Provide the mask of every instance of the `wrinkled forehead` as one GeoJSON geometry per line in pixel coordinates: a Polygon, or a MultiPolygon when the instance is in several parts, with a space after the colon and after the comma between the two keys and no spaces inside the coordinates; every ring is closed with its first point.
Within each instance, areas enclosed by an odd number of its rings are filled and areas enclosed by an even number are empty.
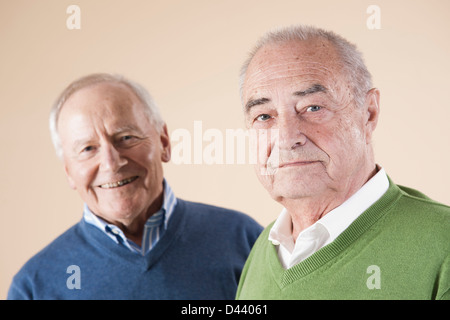
{"type": "Polygon", "coordinates": [[[73,122],[77,119],[82,119],[78,122],[85,122],[85,127],[94,125],[92,121],[96,119],[106,125],[112,126],[127,124],[132,122],[140,123],[147,119],[144,113],[144,109],[141,102],[130,88],[124,84],[103,82],[87,86],[76,91],[68,98],[62,107],[58,121],[58,130],[63,122],[65,126],[73,122]]]}
{"type": "Polygon", "coordinates": [[[320,82],[336,82],[342,75],[342,65],[335,48],[327,39],[315,39],[305,41],[295,41],[271,43],[260,48],[251,61],[246,72],[244,84],[244,93],[257,87],[264,87],[269,86],[273,82],[279,83],[283,81],[291,84],[292,78],[299,79],[306,82],[323,80],[320,82]]]}
{"type": "Polygon", "coordinates": [[[112,82],[100,82],[83,87],[72,93],[71,95],[66,101],[63,107],[66,105],[90,106],[89,105],[95,106],[103,102],[107,102],[121,104],[132,104],[137,102],[138,98],[130,88],[124,84],[112,82]]]}

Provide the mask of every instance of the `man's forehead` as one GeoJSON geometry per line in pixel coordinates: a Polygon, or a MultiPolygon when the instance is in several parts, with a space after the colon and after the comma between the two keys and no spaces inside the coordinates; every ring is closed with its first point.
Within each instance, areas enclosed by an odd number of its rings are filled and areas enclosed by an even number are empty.
{"type": "MultiPolygon", "coordinates": [[[[339,74],[334,70],[319,63],[313,62],[301,65],[287,61],[284,63],[278,63],[249,73],[244,84],[243,91],[245,100],[257,96],[266,94],[266,92],[280,89],[287,90],[292,93],[308,90],[318,84],[323,88],[334,91],[334,84],[338,83],[339,74]]],[[[322,90],[324,93],[326,90],[322,90]]]]}
{"type": "Polygon", "coordinates": [[[255,94],[258,88],[263,89],[271,88],[272,84],[288,86],[294,86],[303,85],[305,90],[310,85],[316,83],[320,83],[325,86],[329,83],[335,82],[340,75],[340,63],[334,48],[331,44],[317,41],[291,41],[289,42],[275,43],[264,46],[257,52],[250,63],[246,73],[243,89],[244,95],[248,97],[255,94]]]}
{"type": "Polygon", "coordinates": [[[331,77],[334,77],[335,71],[332,67],[324,63],[311,60],[306,60],[299,61],[295,59],[279,59],[281,60],[270,62],[272,61],[265,60],[263,65],[261,65],[257,68],[249,68],[246,78],[245,83],[248,87],[255,84],[263,85],[267,82],[285,80],[288,82],[294,78],[300,77],[302,79],[306,81],[313,80],[317,81],[320,78],[327,79],[331,77]]]}
{"type": "Polygon", "coordinates": [[[125,85],[113,83],[101,83],[83,88],[74,93],[65,103],[62,107],[58,122],[58,128],[63,120],[66,126],[68,122],[78,127],[82,127],[84,121],[86,126],[92,126],[94,121],[101,121],[104,126],[109,126],[111,130],[124,127],[136,126],[143,123],[147,118],[143,115],[144,109],[140,101],[129,88],[125,85]]]}
{"type": "Polygon", "coordinates": [[[91,101],[104,100],[132,100],[137,98],[133,91],[129,87],[124,84],[116,82],[100,82],[98,83],[94,83],[78,89],[69,96],[66,102],[66,104],[70,101],[77,100],[77,102],[81,102],[83,100],[91,101]]]}
{"type": "MultiPolygon", "coordinates": [[[[337,57],[336,47],[328,40],[320,38],[313,38],[315,39],[303,40],[299,40],[279,41],[268,43],[259,48],[252,59],[251,64],[254,60],[258,60],[258,57],[263,56],[263,60],[273,58],[277,59],[281,56],[286,57],[290,57],[300,61],[304,59],[327,61],[331,58],[337,57]]],[[[263,63],[263,61],[259,61],[259,63],[263,63]]]]}
{"type": "Polygon", "coordinates": [[[115,113],[122,114],[128,112],[135,112],[138,110],[132,106],[142,105],[141,102],[130,88],[123,84],[117,83],[102,82],[102,83],[93,84],[79,89],[70,96],[67,99],[61,108],[60,114],[60,118],[67,114],[71,117],[74,113],[93,114],[111,115],[115,113]]]}
{"type": "Polygon", "coordinates": [[[271,43],[260,48],[256,53],[250,62],[247,73],[251,73],[271,69],[273,70],[282,69],[286,70],[305,67],[306,68],[315,68],[330,69],[336,66],[339,61],[338,56],[334,47],[330,42],[324,39],[314,39],[305,41],[290,41],[271,43]]]}

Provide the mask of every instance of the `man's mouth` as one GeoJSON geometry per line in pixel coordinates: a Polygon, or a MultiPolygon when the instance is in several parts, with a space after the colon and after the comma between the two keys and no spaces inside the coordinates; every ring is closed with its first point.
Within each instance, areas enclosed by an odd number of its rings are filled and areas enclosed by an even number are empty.
{"type": "Polygon", "coordinates": [[[303,166],[311,164],[318,162],[319,161],[291,161],[293,162],[288,162],[280,164],[279,167],[280,168],[288,167],[299,166],[303,166]]]}
{"type": "Polygon", "coordinates": [[[101,188],[107,189],[120,187],[128,184],[134,181],[139,177],[137,176],[133,176],[135,177],[132,177],[115,182],[103,184],[98,186],[101,188]]]}

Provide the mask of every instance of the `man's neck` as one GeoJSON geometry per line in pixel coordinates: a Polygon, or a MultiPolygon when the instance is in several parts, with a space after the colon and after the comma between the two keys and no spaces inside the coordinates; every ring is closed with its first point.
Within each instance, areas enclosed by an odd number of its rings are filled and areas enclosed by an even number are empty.
{"type": "Polygon", "coordinates": [[[292,219],[292,236],[295,242],[300,232],[304,230],[315,223],[328,213],[343,203],[355,193],[369,180],[375,175],[378,169],[376,168],[368,171],[368,173],[348,184],[348,187],[344,190],[340,190],[338,191],[330,189],[325,192],[318,195],[300,198],[298,199],[284,199],[280,202],[286,209],[292,219]]]}
{"type": "Polygon", "coordinates": [[[164,192],[161,193],[152,203],[149,208],[138,215],[135,219],[131,220],[116,221],[112,222],[112,223],[120,228],[128,239],[141,246],[144,231],[144,227],[148,219],[154,214],[160,210],[163,204],[163,196],[164,192]]]}

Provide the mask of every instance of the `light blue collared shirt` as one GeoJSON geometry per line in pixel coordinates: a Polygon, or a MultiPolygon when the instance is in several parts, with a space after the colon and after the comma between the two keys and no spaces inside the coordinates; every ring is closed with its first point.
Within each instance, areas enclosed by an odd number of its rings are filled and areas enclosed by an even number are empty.
{"type": "Polygon", "coordinates": [[[163,187],[164,185],[163,204],[161,209],[150,217],[146,222],[144,226],[144,230],[141,247],[129,239],[128,239],[120,228],[112,224],[107,223],[106,221],[92,213],[85,203],[83,216],[85,221],[101,230],[110,238],[118,244],[126,246],[130,250],[136,253],[144,255],[150,251],[157,243],[163,235],[168,226],[169,220],[173,213],[177,200],[172,190],[164,178],[163,187]]]}

